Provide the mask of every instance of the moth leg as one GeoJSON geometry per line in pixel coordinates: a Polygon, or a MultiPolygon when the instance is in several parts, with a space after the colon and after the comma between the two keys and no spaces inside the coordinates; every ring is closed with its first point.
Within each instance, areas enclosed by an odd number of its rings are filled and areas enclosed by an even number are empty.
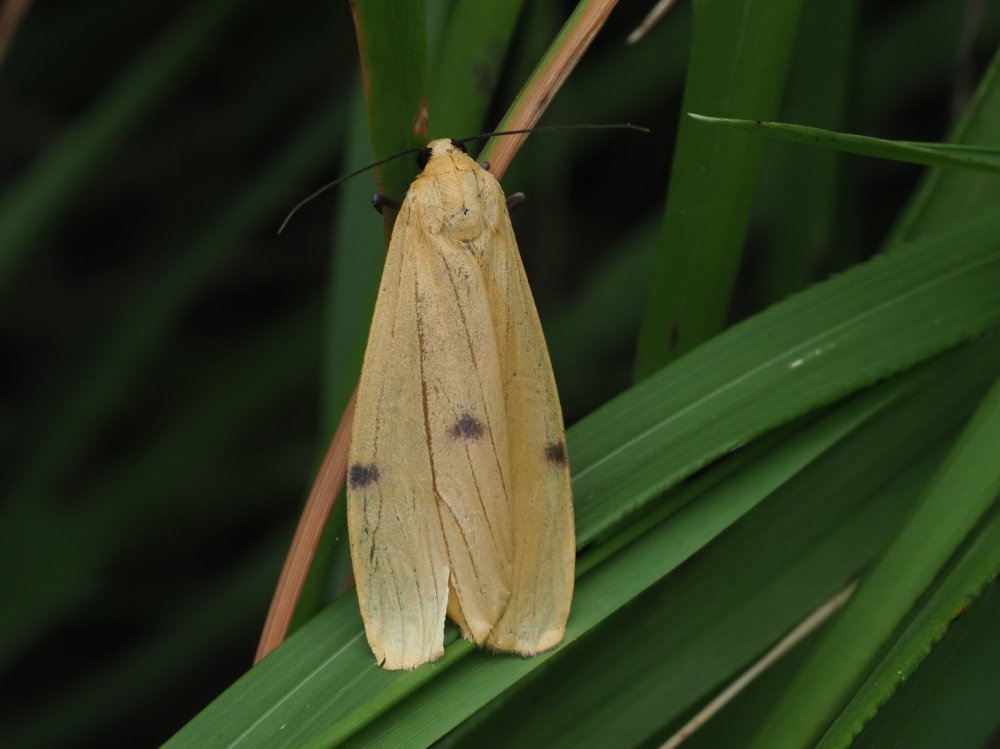
{"type": "Polygon", "coordinates": [[[371,202],[373,207],[379,214],[383,214],[384,208],[388,208],[399,211],[401,205],[400,203],[380,193],[377,193],[372,196],[371,202]]]}
{"type": "Polygon", "coordinates": [[[511,210],[519,206],[525,202],[526,198],[524,192],[516,192],[507,197],[506,202],[508,210],[511,210]]]}

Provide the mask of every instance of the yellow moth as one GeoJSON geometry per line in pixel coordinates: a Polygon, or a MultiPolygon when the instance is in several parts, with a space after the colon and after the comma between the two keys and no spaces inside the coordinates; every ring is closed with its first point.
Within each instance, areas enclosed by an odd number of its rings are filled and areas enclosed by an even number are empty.
{"type": "Polygon", "coordinates": [[[515,241],[503,191],[496,179],[455,141],[435,139],[422,151],[423,169],[410,186],[395,222],[371,328],[356,400],[348,467],[348,522],[355,579],[368,642],[379,664],[388,669],[409,669],[442,656],[445,613],[469,640],[496,650],[532,655],[562,642],[573,590],[575,546],[571,490],[561,409],[542,331],[515,241]]]}

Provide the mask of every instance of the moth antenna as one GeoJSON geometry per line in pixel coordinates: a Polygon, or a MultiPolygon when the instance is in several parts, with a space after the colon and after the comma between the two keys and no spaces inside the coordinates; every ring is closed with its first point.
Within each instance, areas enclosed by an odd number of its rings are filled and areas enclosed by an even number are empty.
{"type": "Polygon", "coordinates": [[[462,139],[455,139],[460,144],[471,140],[484,139],[492,137],[550,131],[587,129],[592,130],[619,129],[627,129],[647,134],[652,131],[648,128],[630,123],[615,123],[613,124],[578,124],[541,126],[532,128],[502,131],[489,132],[467,137],[462,139]]]}
{"type": "Polygon", "coordinates": [[[322,186],[298,202],[286,215],[277,232],[280,235],[295,214],[303,207],[314,199],[328,191],[340,183],[371,169],[405,155],[425,150],[421,148],[411,148],[370,164],[346,175],[340,177],[322,186]]]}
{"type": "MultiPolygon", "coordinates": [[[[551,131],[588,129],[593,130],[616,129],[626,129],[644,133],[651,132],[649,128],[628,123],[616,123],[614,124],[584,124],[541,126],[533,128],[514,130],[489,132],[454,140],[455,143],[463,144],[467,141],[490,138],[491,137],[551,131]]],[[[298,202],[286,215],[277,232],[280,235],[293,217],[302,207],[339,184],[366,171],[405,155],[424,151],[424,148],[411,148],[382,159],[330,182],[320,187],[298,202]]]]}

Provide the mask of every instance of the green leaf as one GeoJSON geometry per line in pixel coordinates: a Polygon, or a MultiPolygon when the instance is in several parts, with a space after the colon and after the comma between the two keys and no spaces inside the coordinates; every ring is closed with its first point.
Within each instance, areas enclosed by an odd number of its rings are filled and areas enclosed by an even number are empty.
{"type": "MultiPolygon", "coordinates": [[[[1000,250],[994,241],[999,220],[993,219],[954,235],[932,238],[893,256],[884,256],[818,286],[737,327],[605,406],[569,431],[579,544],[587,544],[685,475],[755,435],[901,369],[1000,321],[993,294],[1000,281],[1000,250]],[[916,340],[903,333],[928,321],[928,304],[935,310],[932,325],[916,340]]],[[[388,675],[375,667],[364,644],[352,597],[320,615],[237,684],[175,739],[178,745],[196,745],[205,731],[217,731],[219,715],[232,715],[236,703],[246,704],[243,721],[266,713],[269,719],[253,728],[253,741],[275,742],[279,725],[292,721],[297,727],[284,738],[290,743],[319,732],[323,744],[348,736],[460,659],[462,673],[471,668],[482,687],[463,691],[469,711],[561,650],[526,660],[468,652],[468,645],[460,642],[448,649],[445,661],[404,674],[388,675]],[[287,694],[305,689],[316,698],[288,701],[287,694]],[[327,695],[329,710],[315,709],[320,693],[327,695]],[[328,694],[333,684],[349,685],[350,691],[328,694]],[[324,644],[317,643],[319,627],[326,634],[324,644]],[[313,704],[308,719],[298,712],[313,704]]],[[[740,491],[737,503],[723,499],[686,505],[680,517],[691,516],[691,527],[675,521],[662,532],[677,535],[646,544],[640,539],[580,579],[567,643],[589,630],[736,519],[762,497],[740,491]],[[694,532],[713,528],[707,538],[694,532]]],[[[233,737],[251,729],[247,722],[235,721],[233,737]]]]}
{"type": "MultiPolygon", "coordinates": [[[[66,574],[62,557],[49,555],[49,543],[62,548],[61,533],[80,539],[74,518],[52,524],[59,482],[73,469],[98,432],[168,335],[192,297],[266,215],[287,204],[291,186],[300,182],[337,146],[329,135],[340,127],[341,115],[337,106],[331,106],[310,116],[300,132],[231,205],[229,209],[194,231],[198,239],[187,244],[171,260],[171,264],[136,292],[125,316],[92,349],[58,401],[62,404],[40,427],[47,439],[38,441],[13,481],[0,525],[14,555],[35,571],[36,579],[31,581],[10,567],[8,589],[30,588],[33,595],[3,620],[0,630],[0,661],[13,657],[20,647],[43,632],[45,625],[57,623],[59,611],[75,602],[65,594],[73,578],[96,579],[100,565],[79,562],[66,574]],[[46,590],[44,579],[59,582],[46,590]]],[[[106,518],[117,499],[109,494],[87,510],[97,518],[106,518]]],[[[94,544],[88,547],[104,563],[113,556],[116,547],[94,544]]],[[[77,595],[86,595],[90,585],[81,584],[77,595]]],[[[135,502],[126,502],[124,510],[135,511],[135,502]]]]}
{"type": "Polygon", "coordinates": [[[852,153],[931,166],[960,168],[1000,174],[1000,149],[977,145],[924,143],[905,141],[897,141],[832,131],[821,128],[793,124],[707,116],[689,111],[689,117],[708,124],[728,126],[735,129],[760,133],[792,142],[816,145],[852,153]]]}
{"type": "MultiPolygon", "coordinates": [[[[270,252],[279,217],[310,185],[373,161],[349,4],[301,6],[289,14],[221,0],[151,13],[123,0],[86,5],[36,3],[19,28],[2,67],[5,159],[19,171],[0,208],[8,219],[29,182],[47,174],[22,227],[0,237],[0,278],[6,278],[7,390],[0,433],[9,458],[0,529],[8,556],[3,648],[12,689],[5,743],[17,746],[108,745],[126,735],[156,746],[219,693],[226,692],[173,741],[198,746],[344,742],[351,745],[657,746],[831,593],[879,560],[997,371],[997,236],[998,176],[968,169],[921,169],[763,138],[686,118],[679,106],[693,19],[699,24],[688,88],[712,103],[694,112],[934,141],[954,115],[954,143],[1000,148],[995,61],[971,101],[967,96],[1000,35],[1000,3],[967,17],[952,0],[917,0],[856,15],[856,2],[803,5],[795,40],[758,33],[790,11],[777,1],[680,3],[638,46],[619,43],[645,9],[620,3],[546,114],[549,123],[638,121],[654,132],[531,137],[504,183],[530,197],[514,221],[557,374],[568,424],[631,385],[635,334],[646,302],[654,244],[700,263],[700,240],[729,232],[716,287],[688,297],[682,324],[729,306],[726,322],[747,322],[688,353],[570,430],[582,537],[571,643],[528,661],[474,651],[449,628],[446,662],[407,674],[384,674],[373,666],[352,596],[323,610],[345,572],[346,543],[327,541],[314,569],[341,565],[299,613],[321,612],[242,679],[296,509],[314,458],[354,383],[384,252],[385,228],[367,204],[377,175],[361,176],[312,206],[270,252]],[[693,211],[684,247],[662,245],[667,167],[676,163],[670,202],[693,211]],[[323,316],[322,221],[333,212],[337,247],[323,316]],[[893,214],[914,177],[924,183],[902,220],[893,214]],[[717,191],[678,179],[708,166],[717,191]],[[152,57],[173,62],[117,88],[152,57]],[[767,149],[766,172],[755,189],[753,151],[767,149]],[[808,291],[753,319],[772,300],[802,288],[808,291]],[[768,89],[768,109],[735,107],[768,89]],[[880,246],[887,257],[843,273],[880,246]],[[736,257],[740,280],[721,290],[736,257]]],[[[832,741],[861,730],[854,745],[979,748],[998,730],[993,686],[1000,676],[995,587],[986,588],[953,620],[992,572],[992,519],[978,522],[890,634],[833,715],[832,741]]],[[[565,20],[565,9],[552,4],[359,1],[359,26],[376,82],[372,122],[419,146],[425,98],[430,129],[442,135],[505,110],[565,20]],[[504,60],[498,98],[475,89],[476,66],[504,60]],[[499,26],[510,28],[507,53],[492,47],[499,26]]],[[[819,631],[688,741],[705,749],[744,747],[824,633],[819,631]]],[[[389,196],[399,199],[416,170],[404,157],[389,196]]]]}
{"type": "Polygon", "coordinates": [[[65,211],[69,210],[75,197],[88,186],[111,154],[161,105],[186,76],[194,72],[204,56],[212,50],[212,42],[242,4],[232,0],[213,0],[193,4],[189,12],[179,18],[111,86],[106,94],[73,127],[68,134],[6,192],[0,205],[0,295],[6,293],[26,255],[37,248],[39,241],[65,211]]]}
{"type": "MultiPolygon", "coordinates": [[[[427,697],[431,704],[421,720],[391,720],[372,727],[395,745],[424,745],[522,676],[539,667],[560,651],[551,651],[529,659],[473,651],[464,640],[449,646],[444,660],[406,673],[388,673],[376,667],[365,642],[353,594],[343,597],[299,631],[177,735],[167,746],[198,746],[211,731],[215,738],[243,746],[297,746],[309,733],[322,729],[308,746],[335,746],[432,679],[449,694],[445,697],[427,697]],[[219,726],[220,717],[227,716],[232,727],[219,726]],[[450,704],[447,711],[434,710],[434,704],[450,704]],[[297,700],[287,700],[296,691],[304,695],[297,700]],[[305,715],[301,712],[305,704],[315,705],[305,715]],[[247,723],[262,714],[267,718],[247,723]]],[[[902,392],[898,386],[871,394],[787,444],[787,454],[778,454],[747,469],[753,477],[720,489],[711,499],[688,506],[677,520],[654,530],[579,580],[566,641],[571,643],[666,573],[754,506],[774,487],[902,392]]],[[[368,746],[378,739],[370,735],[357,740],[368,746]]]]}
{"type": "MultiPolygon", "coordinates": [[[[833,264],[832,259],[844,255],[850,245],[844,218],[852,203],[842,198],[843,184],[842,155],[833,152],[770,142],[750,235],[765,239],[750,245],[751,258],[743,272],[743,283],[750,286],[751,310],[758,310],[808,286],[815,279],[817,268],[841,270],[852,263],[833,264]]],[[[848,115],[857,57],[858,0],[844,0],[834,3],[807,3],[803,6],[795,56],[779,118],[833,129],[842,128],[848,115]]]]}
{"type": "Polygon", "coordinates": [[[484,3],[478,0],[456,0],[441,36],[441,46],[435,50],[431,80],[430,112],[433,138],[456,138],[474,135],[481,131],[484,119],[495,92],[506,55],[524,0],[513,0],[497,3],[484,3]]]}
{"type": "Polygon", "coordinates": [[[851,745],[861,749],[881,749],[885,747],[905,747],[909,749],[981,749],[994,743],[1000,724],[996,707],[995,686],[1000,680],[1000,639],[996,635],[996,627],[1000,617],[1000,586],[994,581],[949,627],[945,638],[937,644],[918,670],[899,687],[899,691],[851,745]]]}
{"type": "Polygon", "coordinates": [[[119,710],[142,710],[144,700],[149,696],[168,692],[171,685],[185,680],[191,660],[207,661],[230,640],[233,612],[257,611],[261,602],[260,591],[273,583],[274,571],[288,545],[282,533],[250,560],[233,559],[233,568],[211,578],[195,590],[188,591],[190,598],[160,622],[153,636],[123,646],[122,651],[102,660],[100,671],[88,683],[86,689],[61,689],[28,711],[23,722],[4,731],[4,740],[12,746],[25,747],[68,746],[79,745],[80,738],[107,721],[106,707],[111,703],[119,710]],[[140,689],[135,685],[147,683],[150,674],[156,674],[156,684],[140,689]]]}
{"type": "MultiPolygon", "coordinates": [[[[637,378],[646,377],[672,359],[702,343],[724,327],[749,219],[766,149],[764,144],[743,134],[713,130],[686,117],[681,121],[671,170],[663,233],[649,289],[646,311],[639,337],[635,370],[637,378]]],[[[743,4],[726,0],[700,0],[694,4],[693,39],[682,111],[710,111],[733,116],[771,118],[777,111],[789,69],[796,34],[800,0],[752,0],[743,4]]]]}
{"type": "Polygon", "coordinates": [[[1000,219],[990,219],[960,232],[928,238],[897,253],[879,257],[814,287],[723,333],[580,422],[572,432],[570,454],[574,474],[578,537],[583,544],[695,469],[773,427],[919,361],[965,337],[1000,323],[995,291],[1000,285],[1000,219]],[[669,467],[663,464],[663,455],[671,455],[669,467]],[[616,497],[610,512],[606,497],[616,497]]]}
{"type": "Polygon", "coordinates": [[[750,747],[808,746],[829,723],[892,633],[961,542],[990,507],[1000,492],[1000,461],[996,460],[996,445],[1000,443],[1000,381],[990,391],[939,470],[911,518],[864,581],[788,688],[780,703],[774,709],[750,747]]]}
{"type": "MultiPolygon", "coordinates": [[[[377,161],[408,149],[423,147],[427,141],[428,107],[427,59],[424,4],[421,0],[356,0],[352,4],[363,72],[365,101],[373,154],[377,161]]],[[[400,201],[413,177],[413,160],[396,159],[377,168],[380,193],[400,201]]],[[[394,212],[386,211],[387,221],[394,217],[394,212]]]]}
{"type": "MultiPolygon", "coordinates": [[[[447,745],[573,746],[642,745],[661,742],[693,708],[715,694],[833,591],[839,589],[878,553],[897,528],[932,469],[934,456],[943,452],[943,443],[956,431],[986,385],[984,374],[998,359],[988,345],[978,344],[970,351],[951,352],[930,364],[899,396],[776,489],[762,503],[646,593],[608,619],[533,680],[491,702],[448,737],[447,745]]],[[[801,425],[762,454],[751,446],[737,454],[754,453],[750,461],[777,466],[793,457],[795,443],[828,428],[856,403],[842,404],[816,424],[801,425]]],[[[715,492],[757,493],[758,470],[745,466],[723,482],[696,493],[693,502],[711,502],[715,492]]],[[[723,731],[704,747],[741,746],[729,720],[720,715],[723,731]]],[[[699,480],[721,473],[732,459],[700,475],[699,480]]]]}
{"type": "Polygon", "coordinates": [[[960,614],[1000,572],[1000,515],[995,512],[987,522],[973,533],[974,538],[927,602],[918,611],[846,707],[840,714],[818,744],[818,749],[831,749],[849,746],[865,724],[882,704],[919,668],[931,649],[960,614]]]}
{"type": "MultiPolygon", "coordinates": [[[[1000,179],[991,173],[951,169],[932,171],[928,173],[894,231],[890,241],[896,243],[912,239],[972,220],[995,208],[1000,200],[1000,179]]],[[[971,102],[964,112],[950,139],[956,142],[1000,149],[1000,50],[994,56],[971,102]]]]}

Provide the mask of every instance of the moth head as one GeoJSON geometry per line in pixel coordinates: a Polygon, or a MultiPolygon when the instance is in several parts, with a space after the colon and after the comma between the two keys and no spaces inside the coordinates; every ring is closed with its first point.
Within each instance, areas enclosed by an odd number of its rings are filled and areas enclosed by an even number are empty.
{"type": "Polygon", "coordinates": [[[417,165],[423,173],[429,165],[439,158],[443,159],[442,164],[450,162],[449,168],[464,168],[462,162],[466,160],[460,157],[456,159],[459,154],[467,157],[467,149],[462,141],[447,139],[440,139],[429,142],[427,146],[417,152],[417,165]]]}

